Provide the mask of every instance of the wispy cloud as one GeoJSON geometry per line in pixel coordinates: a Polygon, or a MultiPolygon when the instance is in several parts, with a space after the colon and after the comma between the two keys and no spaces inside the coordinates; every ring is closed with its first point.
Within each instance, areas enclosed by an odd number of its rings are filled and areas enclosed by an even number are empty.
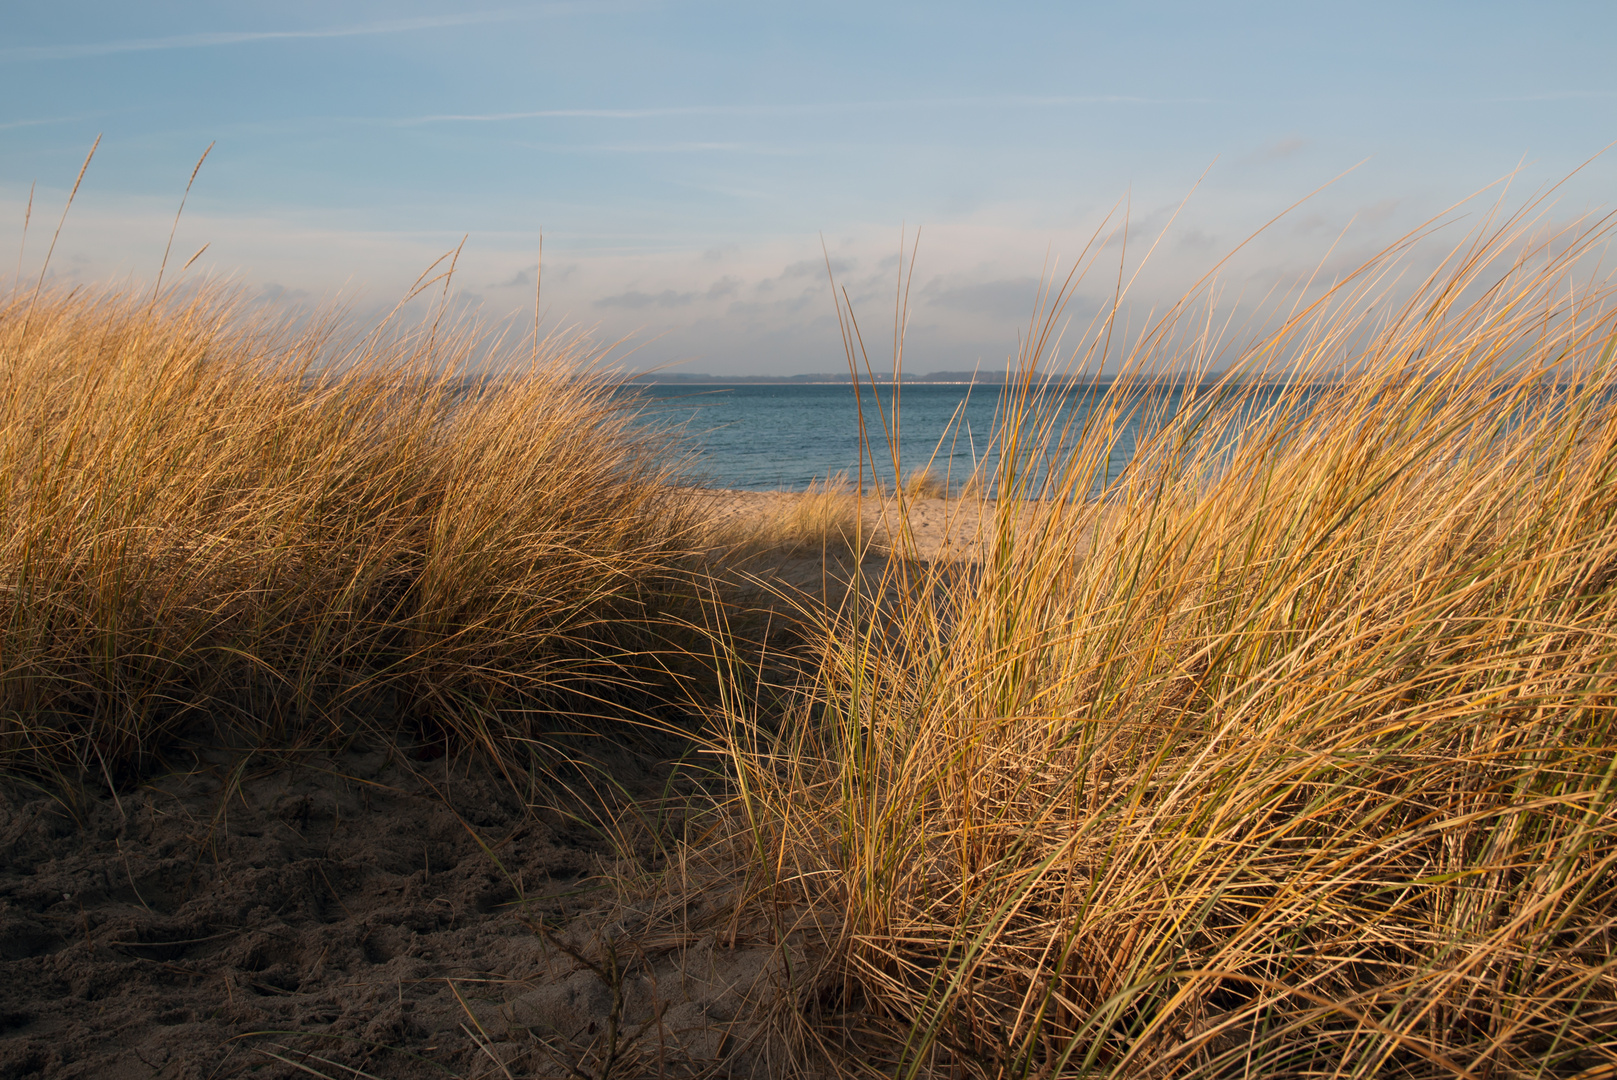
{"type": "Polygon", "coordinates": [[[692,116],[782,116],[973,107],[1000,108],[1056,108],[1089,105],[1168,105],[1216,103],[1216,98],[1154,98],[1120,95],[1087,95],[1083,96],[996,96],[832,102],[740,105],[721,104],[618,108],[560,108],[504,112],[429,115],[395,120],[398,124],[418,124],[462,122],[483,123],[541,119],[638,119],[692,116]]]}
{"type": "Polygon", "coordinates": [[[518,141],[514,144],[549,152],[569,154],[682,154],[725,153],[768,156],[802,156],[813,151],[804,147],[769,146],[736,142],[695,142],[569,145],[518,141]]]}
{"type": "MultiPolygon", "coordinates": [[[[941,278],[934,278],[920,291],[927,305],[942,307],[953,311],[1015,319],[1024,318],[1035,309],[1041,297],[1043,285],[1037,277],[1023,277],[952,284],[941,278]]],[[[1085,307],[1087,302],[1078,297],[1077,309],[1085,307]]]]}
{"type": "Polygon", "coordinates": [[[741,283],[735,278],[728,275],[713,283],[705,292],[665,290],[658,293],[648,293],[637,289],[601,298],[595,301],[596,306],[640,310],[653,307],[664,308],[674,308],[686,306],[698,300],[716,301],[735,295],[741,283]]]}
{"type": "Polygon", "coordinates": [[[37,126],[80,121],[99,114],[85,114],[87,115],[52,117],[46,118],[26,119],[0,122],[0,130],[6,130],[37,126]]]}
{"type": "Polygon", "coordinates": [[[87,58],[121,53],[202,48],[270,41],[338,38],[403,33],[457,26],[510,21],[546,15],[598,10],[594,6],[581,3],[553,3],[537,5],[521,10],[500,10],[382,21],[344,26],[291,30],[205,32],[173,36],[86,43],[25,46],[0,49],[0,59],[11,61],[44,61],[87,58]]]}
{"type": "Polygon", "coordinates": [[[1276,162],[1294,157],[1310,145],[1309,140],[1295,135],[1291,135],[1264,146],[1239,160],[1244,164],[1255,164],[1276,162]]]}
{"type": "Polygon", "coordinates": [[[1606,91],[1567,91],[1511,96],[1489,97],[1477,99],[1481,104],[1506,103],[1521,103],[1608,99],[1617,96],[1617,91],[1608,90],[1606,91]]]}

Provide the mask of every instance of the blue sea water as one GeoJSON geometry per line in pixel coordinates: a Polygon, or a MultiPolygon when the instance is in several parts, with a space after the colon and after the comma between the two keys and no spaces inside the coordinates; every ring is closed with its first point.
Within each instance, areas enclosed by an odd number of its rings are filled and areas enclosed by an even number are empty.
{"type": "MultiPolygon", "coordinates": [[[[840,474],[852,480],[860,475],[860,403],[851,384],[662,384],[635,388],[645,422],[682,429],[695,451],[691,478],[707,486],[753,490],[799,490],[840,474]]],[[[920,384],[903,386],[897,444],[902,474],[925,466],[957,488],[985,461],[993,465],[992,435],[1006,389],[999,385],[920,384]]],[[[863,478],[891,484],[894,469],[885,415],[890,415],[891,387],[878,387],[880,407],[868,385],[861,390],[866,433],[876,464],[873,478],[868,457],[863,478]]],[[[1139,435],[1137,418],[1120,423],[1106,477],[1096,477],[1100,485],[1116,477],[1132,456],[1139,435]]],[[[1068,396],[1067,410],[1086,410],[1099,400],[1102,390],[1078,390],[1068,396]]],[[[1177,399],[1179,390],[1164,391],[1177,399]]]]}
{"type": "MultiPolygon", "coordinates": [[[[890,485],[896,475],[889,440],[893,388],[863,386],[858,397],[852,384],[668,384],[623,388],[634,397],[644,423],[679,430],[693,454],[687,478],[705,486],[753,490],[799,490],[837,476],[890,485]],[[869,456],[861,469],[860,436],[862,410],[869,456]]],[[[1149,432],[1150,417],[1170,419],[1189,401],[1232,407],[1226,422],[1210,425],[1220,446],[1231,447],[1234,433],[1284,400],[1304,412],[1326,386],[1295,387],[1296,394],[1275,383],[1218,389],[1161,383],[1121,397],[1104,386],[1078,386],[1057,395],[1059,422],[1074,430],[1123,410],[1112,423],[1109,461],[1092,479],[1091,496],[1099,494],[1125,470],[1149,432]]],[[[925,467],[957,489],[980,467],[988,477],[997,463],[994,437],[1000,412],[1012,391],[1000,385],[910,384],[902,389],[897,445],[900,476],[925,467]]],[[[1566,386],[1540,401],[1544,407],[1560,409],[1566,386]]],[[[1035,462],[1020,471],[1036,479],[1045,463],[1035,462]]],[[[1531,407],[1523,402],[1514,408],[1524,416],[1531,407]]],[[[1063,448],[1048,447],[1059,461],[1063,448]]],[[[1518,422],[1505,418],[1501,432],[1518,422]]]]}

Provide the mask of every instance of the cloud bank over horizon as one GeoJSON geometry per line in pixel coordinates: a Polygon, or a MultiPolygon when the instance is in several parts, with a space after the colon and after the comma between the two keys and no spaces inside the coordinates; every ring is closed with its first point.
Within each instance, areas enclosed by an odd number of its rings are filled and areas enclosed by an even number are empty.
{"type": "Polygon", "coordinates": [[[215,139],[179,224],[168,272],[207,244],[188,276],[233,282],[248,296],[385,313],[431,263],[457,247],[454,301],[492,321],[531,322],[542,233],[545,323],[633,341],[627,364],[728,375],[835,371],[844,364],[830,278],[855,306],[877,364],[887,362],[903,247],[912,371],[998,368],[1014,350],[1046,283],[1093,244],[1100,250],[1066,313],[1077,331],[1126,283],[1129,318],[1139,326],[1241,246],[1217,278],[1221,305],[1242,312],[1313,274],[1317,285],[1478,192],[1443,235],[1457,236],[1502,196],[1510,206],[1592,161],[1558,191],[1550,214],[1566,218],[1609,200],[1617,163],[1596,155],[1617,134],[1608,116],[1617,85],[1602,59],[1617,42],[1617,14],[1603,4],[1549,3],[1530,16],[1508,5],[1434,4],[1416,11],[1375,3],[1354,15],[1249,3],[1232,15],[1173,2],[1104,9],[1030,3],[1017,20],[968,4],[836,4],[805,12],[727,3],[519,4],[450,16],[412,4],[166,5],[139,12],[94,1],[26,13],[1,49],[0,249],[19,253],[6,272],[32,284],[85,150],[104,133],[51,260],[51,281],[83,283],[151,282],[195,157],[215,139]]]}

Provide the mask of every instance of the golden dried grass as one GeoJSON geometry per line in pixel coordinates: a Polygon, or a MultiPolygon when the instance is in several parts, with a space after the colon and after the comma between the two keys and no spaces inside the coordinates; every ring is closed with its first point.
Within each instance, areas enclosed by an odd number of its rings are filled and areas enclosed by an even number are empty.
{"type": "MultiPolygon", "coordinates": [[[[794,945],[805,1012],[823,1017],[789,1037],[896,1076],[1598,1076],[1617,1059],[1617,445],[1617,343],[1608,278],[1587,273],[1607,223],[1537,233],[1518,217],[1482,230],[1396,304],[1386,286],[1398,252],[1389,250],[1240,353],[1230,377],[1187,398],[1138,373],[1216,354],[1188,302],[1146,335],[1095,409],[1070,409],[1074,386],[1040,389],[1034,378],[1062,309],[1058,295],[1018,359],[1022,377],[1000,422],[997,492],[1045,495],[1033,508],[1002,496],[985,516],[974,566],[918,565],[898,545],[885,577],[821,622],[815,673],[783,723],[749,712],[733,693],[715,745],[730,762],[737,850],[751,857],[759,918],[794,945]],[[1121,417],[1153,413],[1135,463],[1100,503],[1089,497],[1121,417]]],[[[1105,317],[1079,361],[1107,362],[1105,317]]]]}
{"type": "Polygon", "coordinates": [[[486,342],[433,322],[407,333],[378,332],[340,348],[329,321],[293,328],[244,310],[226,293],[204,289],[186,301],[52,292],[0,306],[0,766],[10,769],[68,769],[115,776],[140,767],[190,724],[257,746],[345,738],[366,724],[413,743],[476,744],[505,759],[560,714],[612,714],[647,687],[661,607],[686,584],[675,584],[690,522],[684,497],[666,482],[667,447],[636,425],[592,364],[598,353],[587,341],[552,339],[522,350],[520,369],[498,383],[468,378],[468,363],[486,342]]]}
{"type": "Polygon", "coordinates": [[[933,469],[924,467],[912,470],[905,480],[904,487],[906,496],[911,499],[945,499],[950,496],[948,482],[933,469]]]}
{"type": "MultiPolygon", "coordinates": [[[[1071,278],[1029,336],[996,440],[995,500],[971,520],[970,563],[920,562],[901,533],[883,573],[819,616],[811,664],[784,717],[758,713],[756,688],[720,681],[711,741],[729,769],[731,840],[679,858],[743,857],[750,916],[792,951],[797,1000],[779,1011],[780,1039],[899,1076],[1599,1076],[1617,1061],[1617,635],[1617,348],[1607,279],[1586,273],[1605,223],[1541,234],[1513,218],[1478,233],[1401,300],[1389,292],[1398,250],[1374,260],[1240,353],[1230,378],[1186,401],[1140,372],[1207,363],[1220,349],[1192,302],[1175,309],[1122,358],[1106,355],[1112,308],[1079,351],[1079,366],[1121,361],[1128,372],[1089,410],[1068,409],[1076,387],[1037,385],[1071,278]],[[1149,416],[1135,462],[1100,504],[1089,497],[1121,418],[1149,416]]],[[[695,588],[683,560],[700,529],[655,437],[636,428],[578,342],[547,342],[524,374],[493,387],[458,378],[474,343],[435,326],[334,353],[329,333],[256,323],[215,292],[181,304],[53,294],[0,308],[0,605],[0,765],[13,770],[133,771],[194,724],[253,745],[345,738],[368,725],[508,756],[564,712],[617,714],[659,676],[665,610],[695,588]]],[[[766,530],[772,547],[865,543],[857,493],[826,490],[766,530]]]]}
{"type": "Polygon", "coordinates": [[[856,562],[875,549],[876,531],[867,519],[861,499],[844,475],[811,484],[805,492],[774,498],[766,510],[726,518],[700,533],[702,545],[712,551],[714,560],[736,567],[762,561],[816,557],[856,562]]]}

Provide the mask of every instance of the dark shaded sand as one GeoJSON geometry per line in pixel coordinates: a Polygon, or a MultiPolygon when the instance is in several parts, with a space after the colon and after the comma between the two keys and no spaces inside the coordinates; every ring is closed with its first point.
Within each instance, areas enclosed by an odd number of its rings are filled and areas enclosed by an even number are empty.
{"type": "MultiPolygon", "coordinates": [[[[779,949],[737,933],[721,899],[670,916],[653,902],[637,908],[600,880],[613,867],[614,849],[598,833],[557,813],[529,810],[502,777],[444,759],[424,764],[381,752],[290,761],[207,755],[190,774],[160,777],[114,799],[94,797],[73,818],[55,798],[0,778],[0,1077],[286,1077],[311,1075],[400,1077],[600,1075],[610,1055],[613,1076],[767,1073],[752,1010],[781,996],[779,949]]],[[[619,760],[611,770],[632,783],[634,768],[619,760]]],[[[638,777],[649,788],[655,768],[638,777]]]]}
{"type": "MultiPolygon", "coordinates": [[[[668,885],[653,836],[612,840],[588,821],[613,819],[613,809],[554,789],[519,793],[506,778],[470,757],[424,761],[406,747],[325,755],[176,754],[180,768],[113,795],[94,787],[73,801],[0,775],[0,1080],[16,1078],[435,1077],[774,1075],[781,1052],[770,1016],[800,1006],[810,989],[786,984],[790,946],[739,924],[721,871],[709,891],[668,885]],[[638,846],[625,870],[625,842],[638,846]]],[[[840,597],[854,572],[844,561],[813,555],[753,559],[729,587],[738,623],[765,621],[762,638],[791,637],[794,618],[840,597]]],[[[601,745],[603,783],[652,800],[664,793],[674,745],[657,752],[601,745]]],[[[910,511],[917,548],[925,558],[948,557],[944,523],[970,536],[977,505],[920,499],[910,511]]],[[[711,492],[716,517],[774,513],[791,495],[711,492]]],[[[883,505],[871,500],[866,511],[879,522],[883,505]]],[[[671,841],[678,815],[663,820],[671,841]]]]}

